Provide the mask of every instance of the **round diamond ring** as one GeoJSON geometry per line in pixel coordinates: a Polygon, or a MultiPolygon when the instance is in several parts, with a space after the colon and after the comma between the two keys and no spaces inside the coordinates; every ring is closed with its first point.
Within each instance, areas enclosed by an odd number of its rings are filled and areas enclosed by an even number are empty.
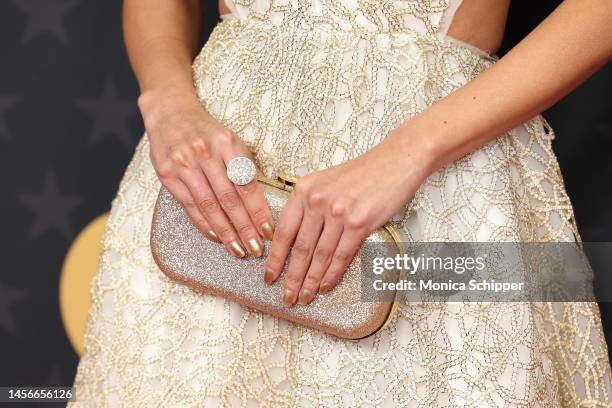
{"type": "Polygon", "coordinates": [[[254,180],[256,175],[256,167],[253,161],[246,157],[240,156],[241,157],[236,157],[230,160],[227,165],[227,176],[234,184],[242,186],[247,184],[254,180]]]}

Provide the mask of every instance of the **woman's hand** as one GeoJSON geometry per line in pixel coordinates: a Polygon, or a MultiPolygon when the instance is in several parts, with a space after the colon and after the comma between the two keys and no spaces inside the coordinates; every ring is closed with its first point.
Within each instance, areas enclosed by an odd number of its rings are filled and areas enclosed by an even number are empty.
{"type": "Polygon", "coordinates": [[[283,304],[289,306],[295,303],[306,304],[313,300],[317,293],[326,293],[337,284],[359,249],[362,242],[369,234],[389,221],[414,194],[428,174],[426,167],[415,163],[411,168],[405,165],[412,159],[407,155],[399,158],[391,145],[382,143],[363,155],[340,165],[302,177],[297,182],[290,198],[281,213],[266,263],[264,281],[269,284],[276,280],[282,271],[290,249],[291,255],[284,285],[283,304]]]}
{"type": "Polygon", "coordinates": [[[245,257],[245,246],[252,256],[261,256],[263,251],[262,236],[271,239],[273,233],[271,213],[266,200],[256,181],[243,186],[237,186],[230,181],[226,173],[226,165],[233,157],[242,156],[252,158],[252,154],[234,133],[223,126],[205,111],[195,98],[169,92],[150,92],[139,97],[139,105],[143,114],[146,131],[150,141],[150,157],[161,183],[169,190],[186,211],[195,226],[212,240],[223,243],[230,252],[238,257],[245,257]]]}

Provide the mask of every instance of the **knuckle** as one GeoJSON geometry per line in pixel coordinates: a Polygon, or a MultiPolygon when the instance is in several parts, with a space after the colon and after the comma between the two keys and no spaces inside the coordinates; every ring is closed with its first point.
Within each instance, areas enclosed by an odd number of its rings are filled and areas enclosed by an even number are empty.
{"type": "Polygon", "coordinates": [[[235,191],[226,191],[221,194],[219,198],[222,206],[223,206],[226,211],[231,211],[235,209],[239,206],[239,199],[235,191]]]}
{"type": "Polygon", "coordinates": [[[308,191],[310,187],[309,185],[309,181],[304,177],[303,177],[296,182],[293,187],[293,192],[297,195],[305,195],[308,191]]]}
{"type": "Polygon", "coordinates": [[[252,225],[248,224],[244,224],[237,227],[237,232],[241,235],[250,236],[255,234],[255,231],[252,225]]]}
{"type": "Polygon", "coordinates": [[[156,170],[159,178],[163,180],[166,180],[172,177],[173,173],[173,167],[171,162],[169,161],[164,160],[159,162],[156,167],[156,170]]]}
{"type": "Polygon", "coordinates": [[[226,128],[222,128],[216,131],[216,137],[221,144],[228,145],[233,145],[236,141],[237,140],[236,136],[233,131],[230,130],[226,128]]]}
{"type": "Polygon", "coordinates": [[[329,248],[321,247],[317,247],[313,255],[316,260],[321,263],[326,264],[330,259],[332,255],[331,251],[329,248]]]}
{"type": "Polygon", "coordinates": [[[234,238],[234,234],[233,229],[229,226],[223,226],[219,228],[218,235],[223,242],[229,242],[233,240],[234,238]]]}
{"type": "Polygon", "coordinates": [[[193,210],[197,207],[194,201],[190,199],[184,199],[181,203],[186,210],[193,210]]]}
{"type": "Polygon", "coordinates": [[[346,205],[343,203],[338,201],[334,203],[332,203],[331,210],[331,215],[334,217],[341,217],[345,214],[346,210],[346,205]]]}
{"type": "Polygon", "coordinates": [[[278,226],[274,233],[274,240],[277,240],[283,242],[290,242],[292,238],[290,231],[285,228],[281,226],[278,226]]]}
{"type": "Polygon", "coordinates": [[[302,240],[297,240],[294,244],[292,249],[292,253],[299,259],[303,259],[307,258],[310,253],[310,245],[304,241],[302,240]]]}
{"type": "Polygon", "coordinates": [[[266,220],[266,212],[264,209],[258,208],[260,209],[256,209],[252,214],[252,218],[256,221],[262,221],[266,220]]]}
{"type": "Polygon", "coordinates": [[[308,195],[307,201],[309,206],[314,208],[319,207],[324,203],[325,199],[324,193],[315,190],[309,192],[308,195]]]}
{"type": "Polygon", "coordinates": [[[173,147],[170,151],[168,156],[171,162],[183,167],[190,167],[190,160],[189,153],[185,149],[178,147],[173,147]]]}
{"type": "Polygon", "coordinates": [[[210,157],[211,152],[210,149],[209,143],[203,138],[201,137],[197,137],[191,140],[191,147],[195,153],[201,156],[206,158],[210,157]]]}
{"type": "Polygon", "coordinates": [[[195,226],[202,231],[207,231],[209,228],[208,224],[206,222],[203,218],[195,217],[196,218],[192,218],[192,220],[195,226]]]}
{"type": "Polygon", "coordinates": [[[217,200],[212,197],[207,197],[200,200],[198,206],[206,213],[211,214],[216,212],[219,211],[219,205],[217,201],[217,200]]]}
{"type": "Polygon", "coordinates": [[[359,213],[354,213],[347,218],[346,223],[346,224],[350,229],[359,230],[365,227],[366,225],[366,218],[363,214],[359,213]]]}

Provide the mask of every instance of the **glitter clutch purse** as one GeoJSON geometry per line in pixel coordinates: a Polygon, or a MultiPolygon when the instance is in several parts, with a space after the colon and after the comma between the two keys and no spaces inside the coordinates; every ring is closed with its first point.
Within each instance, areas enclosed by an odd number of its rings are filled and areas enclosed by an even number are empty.
{"type": "MultiPolygon", "coordinates": [[[[151,250],[157,265],[170,278],[203,293],[220,296],[250,308],[346,339],[360,339],[371,335],[382,328],[391,318],[397,306],[399,292],[386,293],[387,297],[363,296],[363,273],[371,274],[371,264],[368,269],[362,263],[366,257],[363,251],[377,251],[372,256],[394,256],[403,253],[402,241],[399,233],[390,223],[369,235],[360,249],[338,285],[331,291],[323,295],[319,295],[307,305],[296,304],[286,308],[281,301],[284,279],[287,266],[278,280],[271,285],[266,285],[263,280],[264,265],[270,242],[265,240],[264,256],[240,258],[231,255],[222,244],[207,239],[192,223],[182,207],[166,188],[162,186],[155,205],[151,230],[151,250]],[[374,243],[389,243],[379,245],[374,243]]],[[[275,223],[288,199],[295,180],[279,177],[278,181],[259,176],[258,181],[269,204],[275,223]]],[[[402,278],[399,274],[394,274],[396,281],[402,278]]]]}

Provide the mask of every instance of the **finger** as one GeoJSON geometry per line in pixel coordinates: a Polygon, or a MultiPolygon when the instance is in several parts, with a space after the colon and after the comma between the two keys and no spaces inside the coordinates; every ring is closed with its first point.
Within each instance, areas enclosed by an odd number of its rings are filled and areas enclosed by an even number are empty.
{"type": "MultiPolygon", "coordinates": [[[[244,206],[259,234],[269,240],[272,240],[274,231],[274,224],[268,203],[256,179],[252,180],[254,181],[242,186],[238,185],[234,186],[239,195],[244,206]]],[[[227,171],[227,164],[233,159],[240,156],[248,158],[254,162],[253,154],[241,144],[229,144],[228,148],[223,151],[223,158],[227,171]]],[[[257,174],[261,175],[261,171],[257,168],[257,174]]]]}
{"type": "Polygon", "coordinates": [[[303,217],[303,209],[299,200],[292,196],[287,202],[283,208],[277,225],[266,261],[264,276],[265,283],[270,284],[276,280],[283,270],[290,247],[293,242],[298,231],[303,217]]]}
{"type": "Polygon", "coordinates": [[[165,186],[169,191],[183,207],[194,225],[208,238],[216,242],[221,242],[216,234],[198,207],[197,202],[193,197],[186,185],[179,178],[173,178],[164,182],[165,186]]]}
{"type": "Polygon", "coordinates": [[[222,209],[233,225],[243,243],[245,243],[248,250],[251,255],[258,257],[263,254],[263,242],[257,230],[254,226],[248,213],[234,185],[227,176],[225,164],[220,160],[209,160],[202,163],[206,177],[222,209]]]}
{"type": "Polygon", "coordinates": [[[246,253],[240,242],[240,238],[221,207],[205,176],[200,169],[185,170],[178,174],[180,178],[190,191],[194,199],[197,206],[207,219],[218,237],[228,250],[234,255],[240,258],[244,257],[246,253]]]}
{"type": "Polygon", "coordinates": [[[325,219],[324,227],[315,249],[313,253],[309,268],[304,279],[298,298],[299,304],[307,304],[313,300],[318,290],[324,275],[331,263],[332,257],[343,233],[343,225],[341,221],[332,217],[325,219]]]}
{"type": "Polygon", "coordinates": [[[259,234],[269,240],[272,240],[274,231],[272,215],[267,201],[259,185],[255,179],[246,185],[235,187],[251,219],[251,220],[258,230],[259,234]]]}
{"type": "Polygon", "coordinates": [[[329,267],[324,275],[319,288],[319,293],[323,294],[328,292],[336,286],[346,271],[360,247],[362,240],[361,234],[356,233],[354,230],[350,230],[345,228],[334,253],[329,267]]]}
{"type": "Polygon", "coordinates": [[[284,283],[284,291],[282,301],[285,306],[291,306],[296,300],[311,262],[312,255],[319,239],[323,225],[323,216],[315,211],[309,211],[305,213],[293,246],[291,249],[291,255],[286,277],[284,283]]]}

